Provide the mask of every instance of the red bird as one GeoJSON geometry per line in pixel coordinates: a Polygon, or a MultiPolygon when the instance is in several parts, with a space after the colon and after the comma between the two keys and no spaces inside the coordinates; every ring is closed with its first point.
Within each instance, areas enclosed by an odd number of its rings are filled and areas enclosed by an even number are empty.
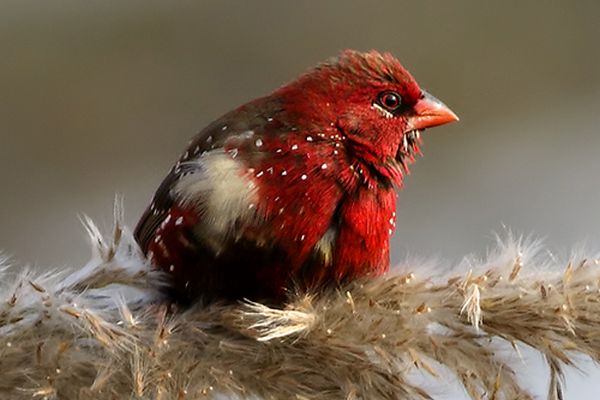
{"type": "Polygon", "coordinates": [[[395,186],[402,187],[403,176],[419,150],[420,130],[458,120],[457,116],[441,102],[423,90],[400,62],[388,53],[345,51],[337,58],[320,65],[269,95],[249,102],[217,119],[198,134],[161,184],[135,231],[136,239],[153,264],[170,274],[175,298],[181,301],[227,299],[283,299],[288,288],[314,289],[324,284],[341,283],[358,277],[380,275],[389,269],[389,239],[395,228],[395,186]]]}

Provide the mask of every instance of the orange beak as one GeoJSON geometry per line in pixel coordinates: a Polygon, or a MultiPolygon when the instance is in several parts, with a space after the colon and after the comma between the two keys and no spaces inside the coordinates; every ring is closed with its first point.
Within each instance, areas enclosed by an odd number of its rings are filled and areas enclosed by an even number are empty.
{"type": "Polygon", "coordinates": [[[425,91],[422,91],[422,98],[413,106],[414,114],[408,118],[408,127],[407,131],[414,130],[420,130],[437,126],[457,121],[459,120],[458,116],[452,111],[442,102],[425,91]]]}

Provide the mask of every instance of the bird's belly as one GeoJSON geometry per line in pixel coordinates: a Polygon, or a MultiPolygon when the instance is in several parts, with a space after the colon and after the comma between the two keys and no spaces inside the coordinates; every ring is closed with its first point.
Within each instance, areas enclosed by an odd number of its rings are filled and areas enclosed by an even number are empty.
{"type": "Polygon", "coordinates": [[[383,274],[389,267],[389,238],[392,232],[395,215],[395,194],[393,190],[383,191],[370,191],[364,190],[343,201],[332,223],[331,227],[313,247],[312,255],[297,257],[305,252],[299,244],[308,245],[301,237],[294,242],[299,246],[278,244],[262,245],[254,240],[231,238],[218,253],[208,241],[200,240],[194,230],[198,220],[193,212],[178,208],[172,208],[168,219],[157,230],[153,241],[149,244],[148,255],[152,262],[170,275],[174,294],[179,299],[185,301],[200,299],[274,299],[280,300],[285,297],[286,291],[296,289],[309,290],[319,286],[342,283],[355,278],[383,274]]]}
{"type": "Polygon", "coordinates": [[[170,276],[173,297],[182,302],[198,300],[206,301],[221,300],[237,300],[246,298],[255,300],[270,299],[282,300],[284,293],[283,289],[288,281],[290,269],[285,263],[287,257],[279,249],[258,247],[255,243],[241,241],[229,243],[225,252],[215,253],[211,247],[193,240],[193,236],[184,229],[162,231],[161,240],[168,245],[168,253],[161,252],[155,245],[150,247],[154,265],[159,267],[170,276]]]}

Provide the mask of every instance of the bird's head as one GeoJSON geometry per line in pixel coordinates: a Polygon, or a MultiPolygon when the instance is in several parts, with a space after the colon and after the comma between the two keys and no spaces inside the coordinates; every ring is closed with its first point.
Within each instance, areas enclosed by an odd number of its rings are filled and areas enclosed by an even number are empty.
{"type": "Polygon", "coordinates": [[[402,172],[408,172],[407,166],[414,158],[415,153],[419,153],[420,134],[421,130],[459,120],[457,116],[443,103],[422,89],[408,71],[390,54],[373,51],[366,53],[348,50],[343,52],[340,56],[320,65],[289,86],[303,94],[297,96],[303,104],[302,110],[310,114],[313,120],[334,126],[347,138],[349,145],[363,161],[396,182],[401,179],[402,172]]]}

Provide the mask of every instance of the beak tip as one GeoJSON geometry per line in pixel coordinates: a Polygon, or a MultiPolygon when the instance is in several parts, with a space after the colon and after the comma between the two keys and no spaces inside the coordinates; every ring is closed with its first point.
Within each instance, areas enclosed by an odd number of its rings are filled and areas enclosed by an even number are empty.
{"type": "Polygon", "coordinates": [[[423,98],[414,106],[415,115],[411,124],[413,126],[418,129],[432,127],[459,121],[458,115],[442,102],[423,90],[423,98]]]}
{"type": "Polygon", "coordinates": [[[448,122],[456,122],[460,121],[460,119],[457,114],[452,111],[452,110],[448,108],[449,120],[448,122]]]}

